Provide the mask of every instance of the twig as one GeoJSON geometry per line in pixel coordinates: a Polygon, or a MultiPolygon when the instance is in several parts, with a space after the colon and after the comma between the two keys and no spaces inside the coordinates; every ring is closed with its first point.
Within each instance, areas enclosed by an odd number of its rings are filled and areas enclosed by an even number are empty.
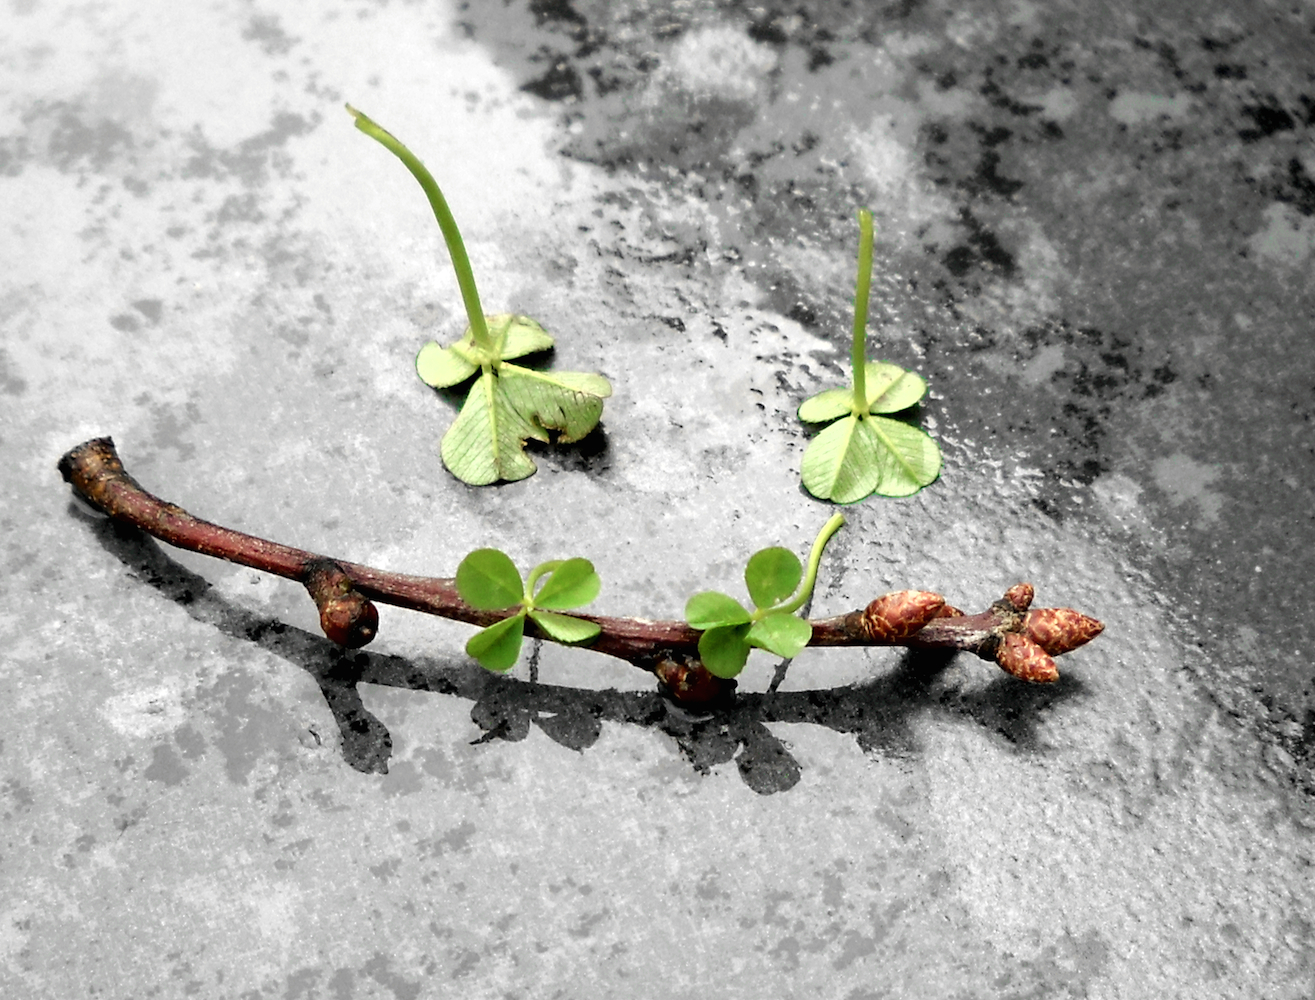
{"type": "MultiPolygon", "coordinates": [[[[453,579],[398,574],[297,549],[207,522],[147,492],[126,472],[110,438],[96,438],[71,449],[59,462],[59,471],[81,497],[116,521],[130,524],[172,545],[301,582],[319,608],[322,628],[332,641],[353,649],[372,641],[379,625],[376,601],[485,627],[516,612],[476,610],[461,600],[453,579]]],[[[1088,642],[1103,630],[1102,623],[1071,609],[1029,609],[1033,594],[1031,584],[1017,584],[983,613],[968,615],[946,604],[940,595],[922,591],[902,591],[880,596],[861,611],[813,621],[812,646],[900,646],[967,651],[996,662],[1009,673],[1027,681],[1055,681],[1059,675],[1052,658],[1088,642]]],[[[587,648],[614,656],[654,673],[680,701],[702,703],[727,698],[736,686],[707,672],[698,658],[699,631],[684,622],[580,614],[602,630],[587,648]]],[[[554,641],[527,621],[527,636],[554,641]]]]}

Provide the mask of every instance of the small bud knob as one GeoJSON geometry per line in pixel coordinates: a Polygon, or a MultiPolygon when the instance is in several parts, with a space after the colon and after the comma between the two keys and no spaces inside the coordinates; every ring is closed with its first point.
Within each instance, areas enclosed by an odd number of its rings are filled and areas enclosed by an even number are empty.
{"type": "Polygon", "coordinates": [[[737,686],[735,681],[720,678],[708,671],[701,661],[696,658],[677,655],[662,656],[654,665],[654,672],[676,702],[686,705],[707,705],[727,699],[737,686]]]}
{"type": "Polygon", "coordinates": [[[330,560],[316,560],[307,569],[303,583],[319,610],[322,629],[330,640],[347,648],[359,648],[369,643],[377,633],[379,618],[376,606],[356,589],[351,578],[342,567],[330,560]]]}
{"type": "Polygon", "coordinates": [[[320,605],[320,624],[327,638],[339,645],[353,649],[367,645],[377,634],[379,619],[378,611],[374,604],[357,592],[353,591],[346,594],[332,597],[320,605]]]}
{"type": "Polygon", "coordinates": [[[1034,587],[1028,583],[1018,583],[1007,590],[1003,599],[1018,612],[1026,611],[1034,597],[1034,587]]]}

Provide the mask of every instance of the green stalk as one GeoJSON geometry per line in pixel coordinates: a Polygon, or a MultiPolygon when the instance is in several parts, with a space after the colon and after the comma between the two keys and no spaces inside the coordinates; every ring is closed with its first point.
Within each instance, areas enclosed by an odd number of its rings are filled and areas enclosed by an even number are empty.
{"type": "Polygon", "coordinates": [[[535,592],[535,587],[539,579],[544,575],[555,570],[562,564],[562,560],[553,560],[538,565],[532,569],[526,581],[524,590],[525,606],[530,608],[533,604],[533,599],[535,592]]]}
{"type": "Polygon", "coordinates": [[[873,256],[873,216],[869,209],[859,209],[860,239],[851,357],[854,396],[853,409],[854,415],[861,418],[869,413],[866,392],[866,362],[865,337],[873,256]]]}
{"type": "Polygon", "coordinates": [[[798,610],[810,597],[815,585],[817,574],[824,548],[831,538],[845,522],[843,515],[837,513],[830,518],[823,527],[816,538],[809,556],[804,579],[795,598],[788,603],[772,610],[791,614],[798,610]]]}
{"type": "Polygon", "coordinates": [[[435,179],[416,156],[390,133],[348,103],[345,107],[353,117],[358,129],[381,144],[400,159],[424,190],[444,237],[458,282],[475,344],[489,357],[496,357],[482,309],[472,269],[457,224],[435,179]]]}

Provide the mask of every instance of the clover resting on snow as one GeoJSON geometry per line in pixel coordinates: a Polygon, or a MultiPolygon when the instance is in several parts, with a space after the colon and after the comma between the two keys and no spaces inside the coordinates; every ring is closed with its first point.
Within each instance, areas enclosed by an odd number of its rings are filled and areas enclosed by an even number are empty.
{"type": "Polygon", "coordinates": [[[874,493],[892,498],[912,495],[938,478],[942,457],[934,440],[918,427],[880,415],[912,408],[927,391],[922,377],[889,363],[865,361],[865,335],[872,263],[873,225],[871,212],[865,209],[859,211],[860,245],[851,352],[852,386],[824,391],[806,400],[797,410],[801,422],[829,424],[810,441],[803,458],[801,474],[804,487],[816,497],[844,504],[857,502],[874,493]]]}
{"type": "Polygon", "coordinates": [[[578,441],[595,428],[601,416],[604,399],[611,395],[611,384],[601,375],[570,372],[542,372],[508,362],[512,359],[553,348],[553,338],[533,319],[515,314],[484,315],[472,271],[457,225],[434,178],[408,148],[365,115],[348,105],[357,127],[398,157],[423,188],[445,239],[470,323],[461,339],[447,348],[434,341],[423,346],[415,360],[419,377],[434,389],[451,387],[477,376],[456,420],[442,438],[441,455],[444,465],[458,478],[472,486],[519,480],[532,475],[537,468],[525,449],[526,440],[551,441],[553,431],[559,444],[578,441]]]}

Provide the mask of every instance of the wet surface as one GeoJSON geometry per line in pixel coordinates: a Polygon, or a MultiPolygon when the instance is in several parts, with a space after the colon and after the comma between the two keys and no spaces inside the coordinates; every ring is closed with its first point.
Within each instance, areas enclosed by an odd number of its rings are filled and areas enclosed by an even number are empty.
{"type": "Polygon", "coordinates": [[[698,206],[699,221],[661,229],[676,246],[663,261],[687,274],[709,259],[735,261],[775,309],[835,344],[838,363],[845,358],[847,272],[832,269],[854,242],[853,205],[872,205],[881,231],[872,313],[884,356],[925,373],[946,401],[931,408],[962,467],[982,460],[1027,473],[1039,509],[1110,533],[1182,608],[1180,620],[1210,652],[1204,682],[1257,696],[1249,707],[1303,764],[1294,778],[1307,786],[1315,755],[1315,679],[1301,645],[1309,570],[1293,553],[1315,551],[1315,308],[1310,279],[1315,242],[1315,96],[1308,16],[1276,12],[1240,22],[1229,4],[1145,13],[1113,6],[1004,4],[972,11],[936,4],[839,10],[833,5],[690,5],[533,4],[534,21],[471,4],[462,23],[529,92],[556,103],[568,139],[562,152],[645,186],[656,176],[698,206]]]}
{"type": "Polygon", "coordinates": [[[1,46],[0,191],[7,267],[0,281],[0,453],[6,468],[0,616],[11,638],[0,658],[0,993],[24,997],[192,995],[311,998],[469,996],[1308,996],[1315,982],[1312,668],[1299,639],[1313,510],[1311,11],[1136,6],[515,3],[375,4],[273,13],[238,3],[188,13],[10,2],[1,46]],[[301,588],[161,546],[78,513],[53,466],[82,439],[110,433],[143,485],[207,518],[318,551],[405,572],[448,574],[471,548],[496,543],[521,565],[582,553],[604,578],[600,613],[675,617],[696,589],[737,589],[745,555],[766,544],[802,549],[831,511],[800,491],[798,400],[844,378],[858,205],[879,222],[872,350],[929,378],[933,393],[918,415],[947,455],[943,479],[910,501],[855,504],[824,560],[814,612],[838,614],[888,589],[921,586],[979,608],[1019,579],[1108,623],[1098,642],[1062,659],[1058,685],[1028,688],[981,661],[848,649],[803,654],[774,689],[775,664],[754,659],[731,711],[694,714],[665,702],[642,671],[580,651],[544,646],[504,678],[485,673],[461,653],[469,629],[386,608],[375,644],[345,657],[323,639],[301,588]],[[436,443],[456,409],[413,377],[414,351],[464,325],[444,253],[413,184],[340,110],[347,98],[411,143],[439,177],[466,235],[486,306],[532,314],[559,338],[550,365],[605,373],[615,385],[599,434],[569,450],[538,449],[534,478],[493,490],[465,489],[440,470],[436,443]]]}

